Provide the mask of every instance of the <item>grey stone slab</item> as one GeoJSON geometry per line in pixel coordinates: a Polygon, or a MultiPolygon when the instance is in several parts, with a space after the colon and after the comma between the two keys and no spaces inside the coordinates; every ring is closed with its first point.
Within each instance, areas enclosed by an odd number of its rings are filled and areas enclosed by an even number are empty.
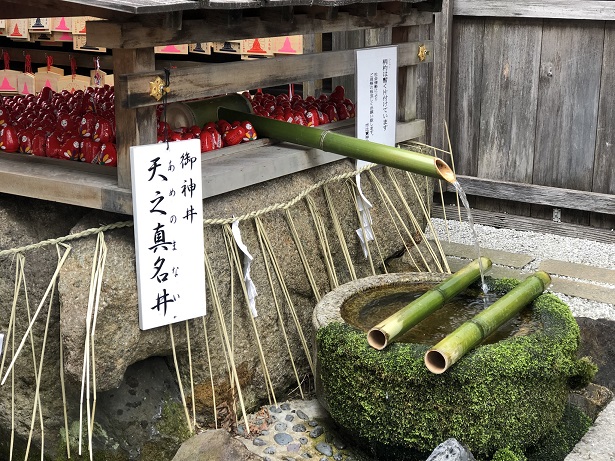
{"type": "MultiPolygon", "coordinates": [[[[530,274],[525,273],[521,273],[518,269],[496,265],[492,265],[491,269],[487,271],[485,275],[490,276],[496,278],[512,278],[522,280],[530,274]]],[[[449,267],[452,272],[456,272],[468,264],[472,260],[468,259],[448,258],[449,267]]]]}
{"type": "Polygon", "coordinates": [[[613,303],[615,300],[615,288],[609,288],[585,282],[576,281],[559,277],[552,277],[552,284],[549,289],[554,292],[561,293],[568,295],[605,303],[613,303]]]}
{"type": "Polygon", "coordinates": [[[565,459],[565,461],[574,461],[597,460],[603,461],[615,460],[615,432],[613,428],[615,425],[615,401],[612,401],[598,416],[594,424],[577,444],[569,455],[565,459]]]}
{"type": "Polygon", "coordinates": [[[548,273],[576,278],[615,285],[615,270],[596,267],[588,265],[555,260],[542,260],[538,268],[548,273]]]}
{"type": "MultiPolygon", "coordinates": [[[[515,268],[522,268],[534,260],[534,256],[520,253],[513,253],[499,250],[484,248],[480,248],[481,255],[490,259],[492,263],[515,268]]],[[[454,256],[462,258],[466,258],[474,260],[478,257],[477,251],[475,246],[448,242],[444,241],[439,241],[442,247],[444,252],[447,256],[454,256]]]]}

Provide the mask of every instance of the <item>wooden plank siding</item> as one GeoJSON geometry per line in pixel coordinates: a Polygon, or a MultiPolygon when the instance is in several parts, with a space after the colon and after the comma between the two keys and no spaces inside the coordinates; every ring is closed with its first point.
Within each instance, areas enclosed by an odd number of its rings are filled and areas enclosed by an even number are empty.
{"type": "MultiPolygon", "coordinates": [[[[557,188],[606,194],[615,194],[615,63],[615,26],[612,22],[549,19],[476,17],[472,16],[455,16],[453,22],[450,111],[450,129],[457,173],[482,179],[548,186],[544,192],[548,194],[557,188]]],[[[477,187],[474,205],[482,209],[552,219],[554,205],[533,204],[532,199],[514,201],[503,192],[501,198],[482,197],[477,187]]],[[[611,228],[615,227],[615,210],[597,214],[570,206],[561,209],[562,221],[611,228]]],[[[504,4],[498,0],[481,4],[504,4]]],[[[581,2],[582,3],[611,3],[615,7],[615,2],[581,2]]],[[[454,12],[458,12],[459,3],[455,2],[454,12]]]]}
{"type": "MultiPolygon", "coordinates": [[[[605,32],[599,108],[592,188],[593,191],[602,193],[615,194],[615,23],[606,23],[605,32]]],[[[615,217],[594,214],[590,215],[590,223],[595,226],[609,228],[615,228],[615,217]]]]}

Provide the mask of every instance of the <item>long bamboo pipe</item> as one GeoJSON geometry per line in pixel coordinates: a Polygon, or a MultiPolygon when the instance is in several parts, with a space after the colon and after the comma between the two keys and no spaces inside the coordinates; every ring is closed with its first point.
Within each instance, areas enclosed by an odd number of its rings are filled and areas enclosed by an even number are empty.
{"type": "Polygon", "coordinates": [[[481,266],[485,271],[491,267],[492,263],[488,258],[482,257],[479,264],[478,259],[470,263],[452,275],[444,281],[375,326],[367,334],[367,339],[370,346],[381,351],[390,343],[437,310],[447,301],[465,289],[480,277],[481,266]]]}
{"type": "Polygon", "coordinates": [[[451,183],[456,181],[455,174],[446,162],[436,157],[359,139],[330,131],[293,124],[219,106],[218,115],[219,119],[236,120],[248,120],[253,125],[260,136],[281,140],[349,157],[404,170],[439,179],[443,179],[451,183]]]}
{"type": "Polygon", "coordinates": [[[526,278],[523,282],[487,308],[449,334],[425,354],[424,359],[425,364],[430,371],[436,374],[443,373],[474,347],[481,342],[494,331],[516,315],[546,289],[551,282],[550,276],[545,272],[539,271],[526,278]]]}

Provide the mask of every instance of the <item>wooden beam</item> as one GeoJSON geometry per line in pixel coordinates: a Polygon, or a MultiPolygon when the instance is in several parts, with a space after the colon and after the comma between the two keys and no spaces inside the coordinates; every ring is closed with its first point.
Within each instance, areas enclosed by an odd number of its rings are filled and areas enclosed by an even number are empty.
{"type": "Polygon", "coordinates": [[[448,144],[446,136],[445,124],[449,125],[450,89],[450,80],[452,37],[453,5],[455,0],[443,0],[442,9],[440,13],[435,14],[434,53],[432,112],[432,120],[431,145],[438,148],[448,150],[448,144]]]}
{"type": "Polygon", "coordinates": [[[140,48],[163,45],[202,42],[290,35],[300,35],[395,26],[407,26],[432,23],[432,13],[413,10],[407,15],[401,16],[390,14],[379,9],[374,17],[353,16],[347,13],[339,13],[334,19],[326,21],[305,15],[295,14],[292,22],[284,23],[280,22],[272,29],[271,24],[256,18],[247,18],[230,24],[226,21],[219,21],[213,13],[205,19],[184,20],[181,30],[166,28],[153,29],[136,22],[124,22],[97,21],[88,24],[88,44],[112,49],[123,48],[140,48]]]}
{"type": "Polygon", "coordinates": [[[615,20],[615,2],[602,0],[550,0],[546,1],[536,0],[517,0],[513,1],[505,0],[455,0],[453,8],[453,14],[463,16],[544,18],[596,20],[603,21],[615,20]]]}
{"type": "Polygon", "coordinates": [[[0,14],[1,19],[27,18],[35,14],[41,17],[72,16],[91,16],[118,21],[124,21],[131,17],[124,12],[92,5],[85,5],[80,2],[72,2],[52,0],[4,0],[0,14]]]}
{"type": "MultiPolygon", "coordinates": [[[[503,181],[499,181],[458,175],[458,179],[466,194],[520,202],[550,206],[560,208],[589,211],[615,215],[615,194],[607,194],[569,189],[503,181]]],[[[454,192],[452,185],[448,185],[448,191],[454,192]]]]}
{"type": "MultiPolygon", "coordinates": [[[[197,99],[245,90],[248,81],[252,88],[280,85],[299,80],[315,80],[337,76],[355,74],[354,50],[346,50],[315,54],[292,56],[284,56],[271,59],[203,65],[171,70],[171,90],[168,96],[168,102],[174,102],[197,99]],[[245,75],[251,76],[247,81],[245,75]]],[[[126,108],[152,107],[158,104],[149,94],[149,82],[153,81],[157,76],[164,77],[163,72],[157,71],[137,73],[124,75],[115,68],[115,82],[126,86],[127,93],[126,98],[119,98],[116,93],[116,101],[124,101],[126,108]]],[[[418,41],[398,45],[398,66],[416,65],[420,62],[417,53],[419,45],[418,41]]],[[[432,46],[432,42],[420,42],[428,47],[432,46]]]]}
{"type": "MultiPolygon", "coordinates": [[[[118,183],[119,187],[131,189],[131,180],[129,151],[131,146],[151,144],[156,143],[156,122],[155,105],[134,110],[125,108],[118,102],[127,100],[129,94],[126,82],[119,79],[115,81],[115,96],[117,103],[115,104],[117,149],[118,159],[118,183]]],[[[153,48],[145,48],[141,49],[113,49],[114,73],[125,73],[155,70],[155,60],[153,48]]]]}

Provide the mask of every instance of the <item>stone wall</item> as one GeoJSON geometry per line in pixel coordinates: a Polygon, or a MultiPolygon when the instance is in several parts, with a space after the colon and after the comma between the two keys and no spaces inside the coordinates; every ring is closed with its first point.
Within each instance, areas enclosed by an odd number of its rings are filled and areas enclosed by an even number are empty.
{"type": "MultiPolygon", "coordinates": [[[[178,388],[168,326],[146,331],[139,330],[133,231],[132,226],[103,233],[108,249],[94,340],[97,399],[94,438],[95,450],[126,459],[153,459],[155,450],[159,459],[167,459],[186,435],[186,420],[178,388]]],[[[268,399],[263,363],[257,346],[259,340],[276,398],[285,399],[291,389],[311,382],[310,367],[289,307],[274,275],[272,292],[253,217],[239,222],[243,238],[254,258],[251,274],[258,291],[256,306],[259,316],[251,320],[238,277],[229,264],[222,223],[205,225],[206,248],[233,351],[241,393],[248,411],[268,399]],[[285,329],[289,345],[281,332],[285,329]]],[[[41,379],[41,400],[45,434],[45,451],[49,459],[65,456],[63,411],[59,364],[61,327],[70,438],[76,444],[90,278],[96,235],[67,242],[73,248],[61,272],[52,304],[41,379]]],[[[362,182],[364,192],[373,205],[372,214],[377,241],[370,244],[373,262],[365,258],[355,231],[360,226],[353,198],[351,180],[345,179],[326,184],[358,278],[382,271],[383,261],[405,249],[403,244],[413,246],[402,225],[417,237],[404,203],[399,198],[388,173],[393,172],[421,229],[426,223],[406,173],[377,167],[374,171],[392,202],[386,205],[366,172],[362,182]],[[390,219],[398,213],[404,224],[390,219]]],[[[233,402],[239,392],[230,385],[228,367],[213,301],[211,284],[207,286],[208,316],[188,322],[193,389],[191,385],[186,324],[176,324],[173,329],[177,359],[190,416],[194,399],[197,424],[204,428],[213,425],[212,381],[221,423],[232,424],[233,402]],[[207,329],[211,368],[207,357],[204,324],[207,329]]],[[[0,249],[12,248],[112,223],[130,220],[129,216],[117,215],[4,195],[0,197],[0,249]]],[[[345,160],[204,201],[205,219],[229,218],[290,201],[317,182],[352,171],[352,163],[345,160]]],[[[311,344],[311,315],[316,299],[289,227],[285,210],[265,211],[260,217],[269,238],[303,332],[311,344]]],[[[36,383],[29,340],[15,366],[15,450],[25,450],[29,433],[36,383]]],[[[320,296],[332,288],[321,243],[305,197],[289,207],[320,296]]],[[[57,253],[54,245],[25,252],[28,295],[31,312],[38,304],[56,267],[57,253]]],[[[309,194],[322,223],[339,284],[352,280],[322,187],[318,187],[309,194]]],[[[0,258],[0,331],[6,334],[12,305],[15,268],[11,256],[0,258]]],[[[0,459],[8,459],[11,428],[11,376],[0,390],[0,459]]],[[[16,343],[20,341],[29,322],[23,295],[16,305],[16,343]]],[[[47,313],[46,303],[32,329],[36,355],[39,360],[47,313]]],[[[423,199],[431,197],[433,181],[413,175],[423,199]]],[[[32,453],[41,452],[40,421],[34,423],[32,453]]],[[[87,454],[87,432],[84,436],[83,453],[87,454]]],[[[11,345],[7,337],[4,349],[11,345]]],[[[10,360],[10,349],[4,371],[10,360]]]]}

